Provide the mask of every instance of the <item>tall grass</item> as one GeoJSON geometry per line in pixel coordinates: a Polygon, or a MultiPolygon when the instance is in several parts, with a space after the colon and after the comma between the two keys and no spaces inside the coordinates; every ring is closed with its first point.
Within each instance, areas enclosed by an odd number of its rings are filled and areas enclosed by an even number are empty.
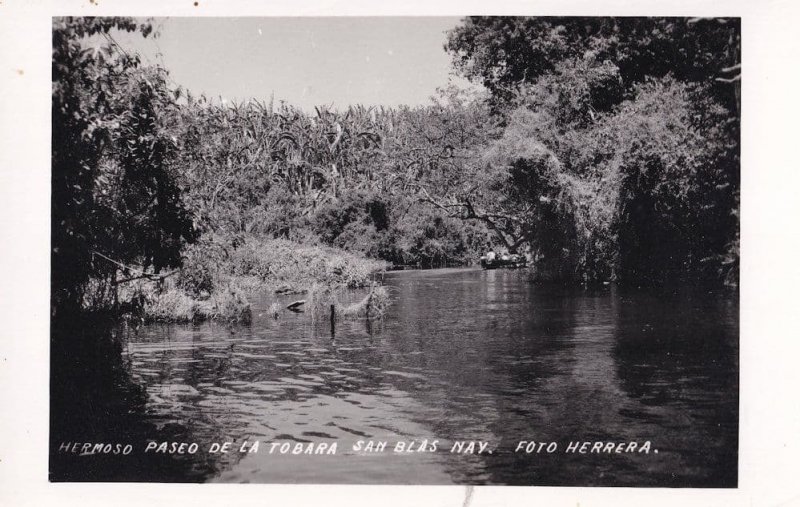
{"type": "Polygon", "coordinates": [[[313,320],[325,320],[331,318],[331,311],[333,311],[333,318],[340,320],[375,319],[383,317],[391,303],[388,290],[383,286],[373,283],[365,296],[356,302],[348,303],[342,302],[348,298],[346,293],[342,288],[337,289],[332,287],[315,284],[309,290],[306,296],[306,311],[310,313],[313,320]]]}
{"type": "MultiPolygon", "coordinates": [[[[336,248],[319,246],[305,246],[288,240],[278,239],[263,240],[249,239],[230,256],[230,274],[238,279],[256,278],[255,285],[267,285],[274,288],[283,286],[287,291],[297,291],[318,284],[334,287],[356,288],[365,286],[370,282],[372,274],[386,269],[387,262],[360,257],[336,248]]],[[[253,281],[241,280],[248,286],[253,286],[253,281]]]]}
{"type": "Polygon", "coordinates": [[[213,294],[206,300],[198,300],[192,297],[179,288],[174,286],[162,291],[153,291],[145,296],[143,306],[141,310],[142,318],[145,322],[197,322],[207,320],[215,320],[242,323],[250,323],[252,316],[250,304],[245,296],[234,288],[229,288],[213,294]]]}
{"type": "MultiPolygon", "coordinates": [[[[334,304],[338,318],[362,316],[373,318],[382,315],[388,305],[385,289],[373,285],[369,296],[361,304],[343,305],[339,302],[347,290],[367,286],[376,272],[386,269],[386,263],[357,256],[335,248],[303,245],[287,240],[250,238],[234,249],[206,244],[187,252],[185,265],[178,277],[161,286],[151,282],[140,282],[129,286],[122,296],[125,301],[137,301],[137,314],[146,322],[194,322],[209,320],[245,323],[250,322],[252,314],[248,297],[260,292],[278,290],[289,293],[309,293],[306,310],[315,316],[329,313],[330,304],[334,304]]],[[[276,318],[281,311],[275,302],[268,310],[268,314],[276,318]]]]}
{"type": "MultiPolygon", "coordinates": [[[[278,239],[262,240],[251,238],[234,249],[230,249],[230,243],[202,244],[189,249],[184,257],[184,265],[178,275],[159,282],[142,279],[119,285],[115,291],[104,290],[110,285],[99,281],[85,290],[84,305],[87,310],[127,313],[146,322],[193,322],[212,320],[242,323],[250,322],[252,314],[248,298],[263,292],[296,293],[309,293],[306,311],[316,305],[313,315],[329,312],[330,304],[334,304],[342,318],[358,315],[373,317],[382,315],[388,303],[382,288],[374,284],[370,291],[371,299],[364,301],[362,305],[341,305],[340,300],[348,298],[347,293],[351,290],[369,285],[377,272],[387,269],[387,263],[357,256],[335,248],[303,245],[291,241],[278,239]]],[[[277,319],[281,308],[274,302],[267,313],[277,319]]]]}
{"type": "Polygon", "coordinates": [[[363,318],[379,318],[383,317],[390,304],[390,300],[388,291],[385,286],[374,285],[366,296],[361,300],[355,303],[341,308],[338,315],[344,318],[356,319],[363,318]]]}

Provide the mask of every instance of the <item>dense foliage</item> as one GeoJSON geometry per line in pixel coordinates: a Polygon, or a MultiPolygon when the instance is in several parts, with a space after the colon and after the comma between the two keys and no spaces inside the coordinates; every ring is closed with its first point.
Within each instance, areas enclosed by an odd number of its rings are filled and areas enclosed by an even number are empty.
{"type": "Polygon", "coordinates": [[[79,307],[87,296],[97,301],[116,297],[116,286],[122,278],[156,277],[166,268],[179,267],[184,244],[193,241],[196,235],[190,218],[183,205],[173,164],[177,151],[177,138],[168,130],[178,110],[162,69],[143,68],[137,58],[106,44],[98,50],[84,48],[82,43],[89,37],[107,37],[111,30],[141,31],[145,37],[151,33],[150,25],[119,18],[55,19],[53,30],[52,183],[52,287],[53,309],[79,307]]]}
{"type": "MultiPolygon", "coordinates": [[[[491,91],[494,97],[512,101],[521,88],[543,76],[557,72],[559,64],[571,60],[590,59],[616,68],[622,83],[629,85],[669,74],[681,81],[702,82],[712,81],[719,84],[716,91],[720,95],[732,95],[732,88],[724,85],[738,80],[740,53],[740,21],[736,18],[696,18],[590,17],[470,17],[449,33],[445,48],[452,54],[454,66],[468,78],[479,81],[491,91]]],[[[594,107],[609,108],[613,101],[595,100],[594,107]]],[[[598,86],[597,92],[608,93],[598,86]]]]}
{"type": "Polygon", "coordinates": [[[739,141],[738,109],[739,20],[657,18],[469,18],[450,33],[446,48],[452,55],[456,68],[491,91],[493,109],[506,126],[501,138],[490,146],[486,170],[505,183],[496,185],[496,205],[482,212],[497,215],[510,214],[508,231],[531,248],[540,277],[579,280],[615,280],[649,284],[675,280],[722,279],[735,285],[738,275],[739,141]]]}
{"type": "Polygon", "coordinates": [[[464,223],[419,201],[420,186],[435,180],[447,183],[473,155],[485,131],[476,113],[485,110],[479,104],[437,105],[421,108],[378,109],[353,106],[342,112],[319,108],[311,115],[290,106],[250,102],[228,106],[190,97],[182,112],[182,174],[187,200],[197,222],[207,232],[214,232],[221,241],[241,242],[248,236],[272,237],[336,247],[399,264],[412,264],[426,267],[468,262],[487,241],[486,231],[478,225],[464,223]]]}
{"type": "MultiPolygon", "coordinates": [[[[425,267],[471,263],[489,246],[527,254],[539,278],[575,281],[617,281],[651,284],[674,280],[722,280],[735,285],[738,274],[739,143],[738,102],[739,22],[731,19],[627,18],[495,18],[469,18],[450,32],[445,46],[457,71],[486,87],[485,96],[447,88],[424,107],[371,108],[355,105],[340,111],[318,108],[312,114],[283,103],[221,104],[190,95],[172,83],[165,69],[145,66],[113,41],[115,30],[138,31],[149,37],[151,25],[121,18],[55,19],[53,33],[53,303],[55,307],[116,303],[119,285],[134,279],[161,280],[180,267],[175,286],[192,297],[220,290],[220,279],[256,274],[265,281],[273,268],[291,263],[291,248],[316,248],[313,261],[329,267],[345,257],[349,266],[358,266],[357,256],[425,267]]],[[[200,307],[179,295],[172,301],[194,310],[200,307]]],[[[358,271],[353,283],[361,283],[368,274],[358,271]]]]}

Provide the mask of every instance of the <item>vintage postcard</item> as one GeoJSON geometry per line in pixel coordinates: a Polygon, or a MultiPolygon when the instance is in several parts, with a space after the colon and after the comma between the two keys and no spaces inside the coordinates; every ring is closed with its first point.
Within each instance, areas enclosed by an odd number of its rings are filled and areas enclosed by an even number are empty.
{"type": "Polygon", "coordinates": [[[738,451],[740,19],[735,18],[553,17],[185,18],[57,17],[53,18],[51,384],[50,481],[108,481],[711,487],[737,487],[738,451]]]}
{"type": "MultiPolygon", "coordinates": [[[[742,433],[755,409],[742,402],[757,384],[748,378],[744,316],[748,273],[739,255],[748,248],[742,202],[748,191],[746,157],[749,72],[747,18],[741,12],[705,13],[492,12],[378,13],[205,12],[196,1],[195,12],[63,11],[37,16],[49,59],[45,60],[49,146],[46,176],[47,262],[48,355],[37,367],[47,371],[46,466],[40,478],[57,491],[65,483],[206,483],[279,485],[468,486],[455,502],[472,503],[474,486],[551,487],[613,502],[616,490],[639,495],[706,494],[706,499],[754,500],[752,441],[742,433]]],[[[753,84],[764,71],[753,65],[753,84]]]]}

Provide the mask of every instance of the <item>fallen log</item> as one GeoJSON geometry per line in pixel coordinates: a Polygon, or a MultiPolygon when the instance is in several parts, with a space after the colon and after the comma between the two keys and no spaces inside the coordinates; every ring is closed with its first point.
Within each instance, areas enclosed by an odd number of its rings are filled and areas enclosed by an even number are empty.
{"type": "Polygon", "coordinates": [[[300,307],[306,303],[306,301],[304,300],[300,300],[290,303],[287,307],[287,309],[291,311],[298,312],[303,311],[300,307]]]}

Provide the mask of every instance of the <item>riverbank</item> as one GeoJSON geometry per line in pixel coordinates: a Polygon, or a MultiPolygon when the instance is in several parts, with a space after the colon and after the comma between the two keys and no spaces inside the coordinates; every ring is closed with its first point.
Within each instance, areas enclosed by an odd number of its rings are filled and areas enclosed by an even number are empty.
{"type": "MultiPolygon", "coordinates": [[[[241,242],[226,243],[212,240],[203,241],[187,250],[183,267],[173,279],[168,279],[161,283],[143,282],[126,288],[124,299],[135,302],[137,316],[145,322],[194,322],[209,320],[247,323],[252,318],[249,299],[256,293],[287,294],[306,294],[315,303],[308,308],[321,308],[335,301],[338,294],[345,290],[371,286],[368,300],[358,308],[344,313],[361,315],[365,306],[383,309],[388,305],[388,297],[379,285],[372,283],[376,274],[386,270],[389,263],[359,256],[336,248],[303,244],[287,240],[249,238],[241,242]]],[[[277,313],[282,309],[276,306],[272,310],[277,313]]]]}

